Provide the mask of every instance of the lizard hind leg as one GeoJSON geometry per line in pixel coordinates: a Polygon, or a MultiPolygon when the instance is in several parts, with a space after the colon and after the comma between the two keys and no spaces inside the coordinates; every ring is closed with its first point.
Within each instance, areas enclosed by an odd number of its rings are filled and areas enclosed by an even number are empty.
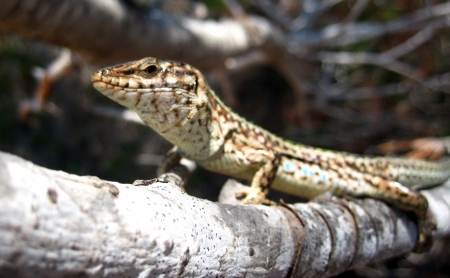
{"type": "Polygon", "coordinates": [[[431,247],[432,241],[432,232],[435,228],[434,222],[428,215],[428,201],[422,194],[394,181],[388,181],[378,177],[365,178],[368,186],[369,184],[368,192],[361,192],[366,196],[382,200],[403,210],[412,212],[416,215],[418,223],[418,229],[419,235],[415,251],[417,253],[425,252],[431,247]]]}
{"type": "Polygon", "coordinates": [[[251,186],[247,189],[239,191],[235,194],[237,199],[242,199],[241,204],[254,204],[275,205],[275,202],[267,199],[267,195],[269,191],[271,185],[275,177],[278,168],[280,164],[281,158],[279,155],[275,154],[275,158],[266,162],[262,167],[257,170],[252,180],[251,186]]]}

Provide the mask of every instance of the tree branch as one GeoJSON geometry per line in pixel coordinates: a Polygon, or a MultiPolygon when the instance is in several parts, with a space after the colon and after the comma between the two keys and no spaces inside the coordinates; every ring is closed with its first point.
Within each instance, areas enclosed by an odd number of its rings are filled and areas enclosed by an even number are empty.
{"type": "Polygon", "coordinates": [[[176,19],[157,12],[151,12],[147,15],[128,8],[118,0],[82,0],[78,1],[64,0],[13,0],[3,3],[0,12],[0,30],[15,33],[27,38],[35,39],[69,48],[80,53],[85,57],[91,60],[111,63],[119,61],[133,60],[148,56],[160,57],[166,59],[181,60],[201,68],[212,68],[223,67],[224,58],[241,54],[257,48],[270,48],[278,44],[283,44],[284,39],[281,32],[268,21],[259,17],[248,17],[241,21],[226,19],[219,21],[208,21],[185,18],[176,19]]]}
{"type": "MultiPolygon", "coordinates": [[[[105,181],[92,177],[81,177],[43,168],[9,154],[0,153],[0,274],[5,275],[30,276],[43,274],[47,277],[62,277],[85,275],[100,277],[119,276],[146,276],[163,274],[167,276],[287,276],[292,271],[294,276],[310,277],[334,275],[346,269],[407,252],[412,249],[417,235],[415,224],[407,217],[406,213],[393,209],[381,202],[369,199],[347,200],[335,198],[291,206],[300,218],[284,207],[250,206],[219,204],[189,196],[180,188],[169,182],[159,182],[146,186],[134,186],[105,181]],[[292,270],[295,259],[299,260],[296,270],[292,270]],[[301,247],[301,253],[297,253],[296,247],[301,247]]],[[[437,236],[450,235],[450,204],[447,200],[450,193],[450,181],[444,186],[425,192],[438,224],[437,236]]]]}

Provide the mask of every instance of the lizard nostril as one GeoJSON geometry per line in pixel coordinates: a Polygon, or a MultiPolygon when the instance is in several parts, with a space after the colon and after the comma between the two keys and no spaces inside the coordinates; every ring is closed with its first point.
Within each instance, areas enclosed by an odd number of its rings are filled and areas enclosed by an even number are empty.
{"type": "Polygon", "coordinates": [[[108,74],[108,70],[102,70],[101,73],[102,76],[107,76],[108,74]]]}

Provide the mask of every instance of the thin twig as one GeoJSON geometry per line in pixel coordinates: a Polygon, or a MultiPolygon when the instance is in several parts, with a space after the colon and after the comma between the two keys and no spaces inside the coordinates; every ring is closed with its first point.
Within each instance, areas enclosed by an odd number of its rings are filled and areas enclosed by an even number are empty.
{"type": "Polygon", "coordinates": [[[357,0],[353,6],[350,12],[347,16],[342,22],[345,23],[352,22],[356,20],[361,14],[367,6],[370,1],[368,0],[357,0]]]}
{"type": "Polygon", "coordinates": [[[227,7],[229,11],[233,16],[233,17],[237,19],[241,19],[245,17],[246,15],[246,13],[242,6],[235,0],[224,0],[223,2],[227,7]]]}
{"type": "Polygon", "coordinates": [[[404,42],[387,51],[383,52],[382,55],[388,59],[394,60],[399,58],[411,52],[423,44],[429,41],[433,36],[438,28],[447,27],[450,21],[446,18],[442,19],[444,20],[439,20],[432,23],[427,26],[422,30],[418,32],[413,36],[404,42]]]}
{"type": "Polygon", "coordinates": [[[283,12],[269,1],[267,0],[251,0],[251,1],[254,5],[260,9],[272,20],[278,25],[286,31],[290,31],[291,30],[291,26],[292,18],[290,18],[290,16],[283,12]]]}
{"type": "Polygon", "coordinates": [[[379,66],[398,73],[418,82],[426,86],[423,82],[423,78],[418,70],[417,70],[405,63],[396,60],[392,60],[388,57],[381,54],[362,52],[353,53],[351,52],[335,52],[321,51],[314,55],[305,56],[303,55],[300,57],[307,59],[307,58],[316,60],[327,63],[344,64],[369,64],[379,66]]]}
{"type": "Polygon", "coordinates": [[[136,113],[130,110],[126,109],[120,109],[98,105],[94,105],[93,107],[92,105],[92,112],[98,115],[119,119],[126,121],[135,123],[143,125],[145,125],[136,113]]]}
{"type": "Polygon", "coordinates": [[[421,9],[412,14],[406,15],[396,20],[385,23],[380,22],[342,23],[327,26],[319,31],[310,31],[306,33],[302,33],[294,34],[291,42],[297,49],[312,48],[321,48],[325,46],[331,47],[344,46],[363,40],[376,38],[388,34],[422,29],[427,26],[433,23],[432,20],[442,20],[441,18],[450,15],[450,3],[443,3],[445,4],[436,5],[430,8],[421,9]]]}

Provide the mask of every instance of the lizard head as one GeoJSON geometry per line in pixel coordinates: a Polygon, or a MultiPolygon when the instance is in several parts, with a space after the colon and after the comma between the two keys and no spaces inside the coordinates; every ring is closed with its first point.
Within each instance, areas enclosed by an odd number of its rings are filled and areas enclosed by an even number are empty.
{"type": "Polygon", "coordinates": [[[103,94],[117,102],[137,112],[149,112],[157,110],[164,110],[172,108],[175,103],[175,106],[185,104],[189,105],[194,102],[198,102],[196,92],[199,80],[199,75],[203,78],[197,70],[186,64],[172,61],[161,61],[155,58],[144,58],[144,59],[114,66],[98,70],[93,75],[91,79],[95,88],[103,94]]]}
{"type": "Polygon", "coordinates": [[[210,89],[203,76],[198,70],[186,64],[173,61],[165,61],[154,58],[145,58],[140,60],[101,69],[95,72],[91,79],[95,88],[103,94],[122,105],[136,112],[145,123],[171,142],[189,153],[189,149],[196,149],[197,154],[199,148],[203,148],[207,152],[211,151],[211,146],[217,145],[211,141],[221,139],[219,135],[212,136],[210,130],[212,125],[219,125],[213,122],[218,118],[212,115],[220,101],[215,98],[214,94],[210,89]]]}

